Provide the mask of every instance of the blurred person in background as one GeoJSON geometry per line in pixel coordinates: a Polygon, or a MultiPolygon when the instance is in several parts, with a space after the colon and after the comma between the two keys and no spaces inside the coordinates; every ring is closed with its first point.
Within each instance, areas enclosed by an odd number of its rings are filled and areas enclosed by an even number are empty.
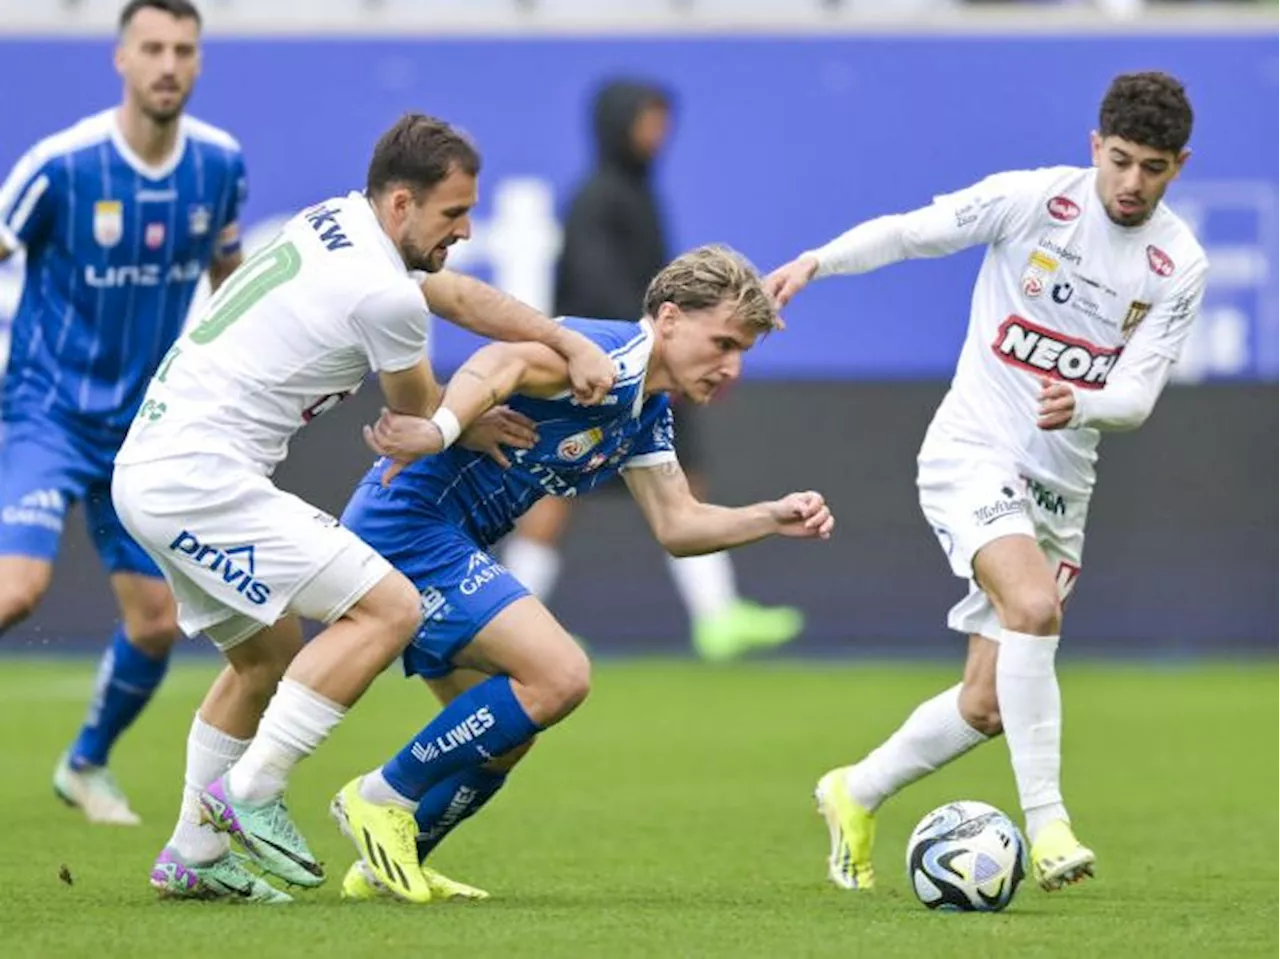
{"type": "Polygon", "coordinates": [[[67,511],[82,500],[91,536],[107,573],[122,616],[103,658],[87,719],[55,770],[54,792],[93,822],[131,825],[140,822],[106,765],[111,748],[149,701],[165,675],[171,649],[180,635],[172,596],[157,567],[121,525],[110,496],[114,458],[158,364],[179,334],[202,272],[215,290],[241,261],[238,219],[245,192],[245,170],[238,142],[227,133],[183,113],[201,66],[199,11],[186,0],[131,0],[120,13],[115,65],[124,82],[123,102],[40,141],[20,159],[0,189],[0,262],[25,247],[25,283],[14,323],[3,396],[3,436],[0,440],[0,634],[32,614],[49,587],[67,511]]]}
{"type": "Polygon", "coordinates": [[[918,482],[921,507],[956,575],[968,581],[968,595],[950,610],[948,626],[970,637],[962,681],[919,706],[890,738],[855,765],[830,770],[818,783],[817,799],[831,832],[829,876],[842,889],[865,889],[873,885],[872,852],[877,807],[896,792],[998,734],[1004,733],[1031,844],[1031,870],[1043,889],[1056,889],[1094,874],[1095,854],[1075,837],[1060,787],[1062,706],[1056,668],[1063,605],[1078,579],[1101,432],[1137,429],[1152,412],[1200,310],[1209,262],[1190,228],[1162,200],[1188,158],[1193,112],[1182,83],[1165,73],[1149,72],[1116,76],[1103,99],[1097,128],[1091,136],[1092,167],[1065,166],[999,173],[910,213],[875,218],[776,270],[767,284],[783,305],[815,278],[868,272],[905,259],[943,256],[979,244],[988,248],[975,285],[968,333],[950,389],[936,413],[920,450],[918,482]]]}
{"type": "MultiPolygon", "coordinates": [[[[555,315],[629,319],[640,312],[648,284],[668,260],[662,212],[651,179],[652,168],[667,143],[671,126],[671,98],[655,84],[624,80],[607,81],[595,96],[592,115],[597,154],[596,167],[571,198],[564,233],[564,247],[556,269],[555,315]]],[[[794,639],[803,627],[803,616],[793,607],[763,607],[738,595],[732,561],[726,552],[667,559],[667,564],[690,620],[693,648],[704,660],[729,660],[752,649],[776,647],[794,639]]],[[[502,561],[535,597],[545,600],[552,594],[561,568],[560,545],[571,514],[571,499],[546,497],[525,515],[503,548],[502,561]]],[[[674,403],[680,459],[695,495],[703,499],[708,488],[698,436],[701,418],[686,401],[674,403]]]]}

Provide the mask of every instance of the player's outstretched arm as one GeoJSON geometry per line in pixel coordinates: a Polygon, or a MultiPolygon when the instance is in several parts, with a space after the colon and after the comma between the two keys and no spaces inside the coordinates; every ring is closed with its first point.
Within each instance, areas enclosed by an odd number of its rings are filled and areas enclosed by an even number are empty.
{"type": "Polygon", "coordinates": [[[819,248],[804,253],[770,273],[763,286],[781,308],[814,279],[833,275],[866,273],[903,260],[943,256],[974,245],[994,243],[1003,237],[1026,204],[1026,198],[1035,184],[1033,176],[1021,171],[994,175],[968,188],[936,198],[931,205],[902,214],[883,216],[862,222],[819,248]]]}
{"type": "Polygon", "coordinates": [[[474,278],[445,270],[427,276],[421,286],[432,313],[489,339],[511,342],[534,342],[548,347],[567,361],[571,389],[580,402],[589,405],[599,404],[612,388],[616,373],[613,363],[605,351],[578,332],[565,327],[520,301],[474,278]]]}
{"type": "Polygon", "coordinates": [[[820,493],[812,491],[793,493],[778,500],[734,508],[702,503],[693,496],[686,477],[678,462],[670,460],[648,467],[626,469],[622,474],[656,539],[672,556],[689,556],[715,552],[750,543],[774,535],[825,540],[830,538],[836,521],[820,493]]]}
{"type": "MultiPolygon", "coordinates": [[[[470,357],[449,382],[439,406],[429,419],[384,409],[375,426],[363,428],[366,442],[377,454],[391,458],[396,464],[383,476],[384,485],[406,464],[423,456],[439,453],[450,446],[484,415],[516,392],[531,396],[551,396],[568,391],[570,382],[569,367],[565,358],[548,347],[537,343],[495,343],[482,348],[470,357]]],[[[532,426],[522,419],[507,418],[498,423],[507,438],[517,441],[509,445],[527,446],[532,426]]],[[[481,440],[467,446],[488,451],[491,443],[481,440]]]]}

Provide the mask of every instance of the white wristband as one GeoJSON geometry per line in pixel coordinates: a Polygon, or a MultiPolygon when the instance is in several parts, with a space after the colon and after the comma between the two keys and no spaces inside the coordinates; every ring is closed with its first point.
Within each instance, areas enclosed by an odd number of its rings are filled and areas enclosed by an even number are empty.
{"type": "Polygon", "coordinates": [[[430,419],[442,433],[443,443],[442,449],[447,449],[456,441],[462,431],[460,422],[453,412],[442,406],[436,412],[430,419]]]}

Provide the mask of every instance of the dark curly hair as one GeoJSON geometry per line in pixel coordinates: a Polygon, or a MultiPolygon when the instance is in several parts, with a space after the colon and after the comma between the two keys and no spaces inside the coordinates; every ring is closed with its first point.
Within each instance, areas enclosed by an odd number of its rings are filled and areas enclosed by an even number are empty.
{"type": "Polygon", "coordinates": [[[1115,136],[1157,150],[1181,153],[1190,138],[1193,121],[1193,112],[1182,83],[1174,77],[1162,72],[1152,71],[1120,75],[1113,80],[1101,104],[1099,124],[1099,132],[1102,137],[1115,136]]]}

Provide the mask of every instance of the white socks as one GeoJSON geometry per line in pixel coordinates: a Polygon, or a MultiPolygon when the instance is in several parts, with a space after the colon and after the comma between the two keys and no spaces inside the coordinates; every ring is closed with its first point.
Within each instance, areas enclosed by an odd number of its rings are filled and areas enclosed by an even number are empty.
{"type": "Polygon", "coordinates": [[[1060,788],[1062,710],[1060,692],[1055,670],[1055,659],[1059,636],[1035,636],[1004,629],[1001,634],[996,673],[997,693],[1003,725],[1022,806],[1027,818],[1028,839],[1033,842],[1041,828],[1054,820],[1067,819],[1060,788]]]}
{"type": "MultiPolygon", "coordinates": [[[[1002,629],[996,671],[997,698],[1022,807],[1026,815],[1028,839],[1033,842],[1042,828],[1055,820],[1069,820],[1060,792],[1061,740],[1061,697],[1054,667],[1059,636],[1036,636],[1002,629]]],[[[875,810],[890,795],[989,738],[967,724],[960,715],[958,703],[960,688],[958,684],[919,706],[887,741],[846,772],[846,782],[851,798],[869,810],[875,810]]]]}
{"type": "Polygon", "coordinates": [[[395,805],[414,813],[420,803],[403,795],[396,790],[388,783],[380,767],[362,777],[358,790],[363,799],[373,803],[384,805],[395,805]]]}
{"type": "Polygon", "coordinates": [[[738,598],[732,562],[727,551],[686,557],[666,557],[668,566],[679,594],[691,620],[713,616],[723,612],[736,602],[738,598]]]}
{"type": "Polygon", "coordinates": [[[545,602],[553,591],[561,568],[561,559],[557,548],[523,536],[513,535],[504,548],[501,557],[502,564],[539,600],[545,602]]]}
{"type": "Polygon", "coordinates": [[[197,713],[192,723],[187,743],[185,781],[179,818],[169,843],[186,862],[200,864],[210,862],[225,854],[229,846],[229,837],[201,824],[199,793],[224,773],[244,754],[251,742],[234,738],[203,721],[197,713]]]}
{"type": "Polygon", "coordinates": [[[968,751],[989,738],[965,722],[959,711],[959,694],[961,686],[957,684],[918,706],[899,729],[865,758],[846,772],[846,784],[851,798],[871,812],[892,794],[968,751]]]}
{"type": "Polygon", "coordinates": [[[280,683],[264,714],[255,737],[238,762],[230,769],[227,779],[228,794],[236,801],[260,804],[283,794],[290,770],[297,762],[314,752],[346,714],[347,709],[321,696],[287,676],[280,683]]]}

